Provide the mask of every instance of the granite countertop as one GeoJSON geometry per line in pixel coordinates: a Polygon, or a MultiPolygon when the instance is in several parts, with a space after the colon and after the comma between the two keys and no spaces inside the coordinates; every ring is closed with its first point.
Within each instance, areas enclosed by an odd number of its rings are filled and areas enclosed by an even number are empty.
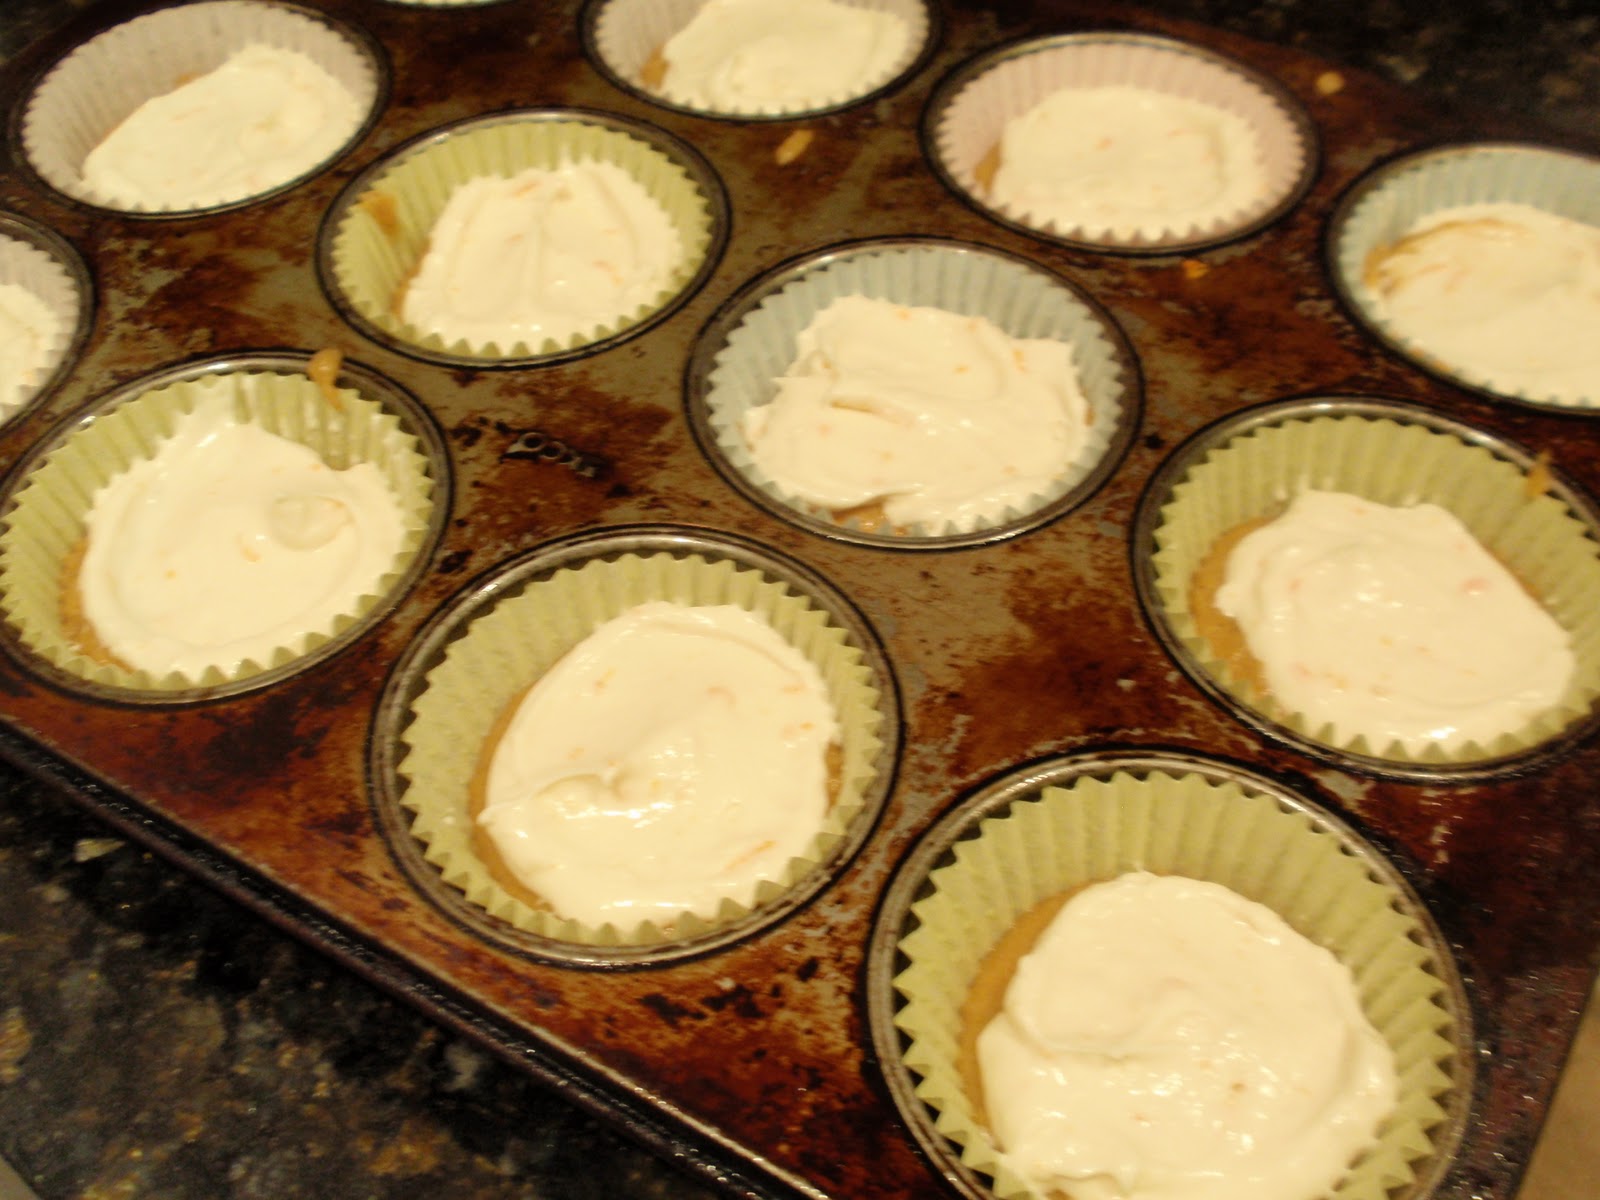
{"type": "MultiPolygon", "coordinates": [[[[0,1153],[42,1197],[367,1197],[632,1196],[683,1199],[712,1194],[551,1090],[510,1068],[108,828],[58,791],[0,762],[0,1153]]],[[[1532,117],[1565,134],[1600,144],[1600,14],[1590,0],[1466,0],[1446,7],[1427,0],[1164,0],[1146,7],[1282,43],[1413,86],[1447,100],[1532,117]]],[[[0,52],[12,52],[84,0],[9,0],[0,23],[0,52]]],[[[1010,6],[1048,27],[1050,0],[1020,0],[1010,6]]]]}

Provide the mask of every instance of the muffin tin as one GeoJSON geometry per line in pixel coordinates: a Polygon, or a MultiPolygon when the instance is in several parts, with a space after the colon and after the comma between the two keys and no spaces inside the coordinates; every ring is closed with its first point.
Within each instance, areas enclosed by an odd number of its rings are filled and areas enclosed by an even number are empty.
{"type": "Polygon", "coordinates": [[[340,348],[349,365],[411,397],[438,431],[449,484],[436,542],[375,621],[321,656],[247,690],[150,705],[74,686],[11,645],[0,659],[0,747],[171,856],[737,1194],[904,1198],[960,1188],[904,1102],[897,1035],[883,1032],[894,951],[873,938],[879,914],[914,892],[946,813],[958,825],[1032,767],[1095,754],[1192,763],[1334,816],[1437,929],[1441,979],[1460,976],[1463,1035],[1439,1146],[1393,1194],[1511,1198],[1589,985],[1600,931],[1600,830],[1587,799],[1600,759],[1590,728],[1490,779],[1398,778],[1350,756],[1315,754],[1241,720],[1180,668],[1138,597],[1140,503],[1180,443],[1216,420],[1282,397],[1376,397],[1411,404],[1555,461],[1562,484],[1582,496],[1600,486],[1600,432],[1584,419],[1499,404],[1420,371],[1372,340],[1340,307],[1324,259],[1329,215],[1365,170],[1428,139],[1540,139],[1539,131],[1427,106],[1398,89],[1296,53],[1126,7],[1061,0],[1049,20],[952,4],[941,13],[930,59],[886,92],[835,112],[785,121],[736,121],[683,114],[618,86],[583,52],[579,4],[430,5],[328,0],[326,16],[382,49],[377,122],[351,149],[296,187],[222,211],[156,221],[94,209],[50,188],[25,170],[19,111],[41,78],[76,45],[154,6],[121,2],[84,13],[6,68],[13,170],[0,179],[0,204],[77,248],[95,281],[96,322],[58,385],[0,429],[7,498],[38,447],[126,387],[206,362],[340,348]],[[460,907],[416,844],[388,781],[418,670],[458,613],[547,556],[616,536],[765,560],[836,599],[899,701],[879,803],[782,910],[648,964],[626,953],[561,957],[460,907]],[[848,243],[932,237],[999,252],[1063,278],[1115,323],[1143,389],[1137,425],[1096,486],[1004,539],[907,551],[802,524],[733,485],[709,454],[691,404],[696,359],[755,280],[848,243]],[[726,196],[730,238],[676,302],[620,341],[518,365],[432,361],[347,320],[315,250],[347,188],[398,149],[460,122],[531,108],[599,113],[694,148],[726,196]],[[1166,254],[1108,254],[1015,229],[964,203],[942,182],[923,134],[936,88],[984,51],[1046,35],[1109,29],[1183,40],[1257,71],[1304,107],[1323,155],[1303,197],[1262,228],[1224,246],[1166,254]]]}

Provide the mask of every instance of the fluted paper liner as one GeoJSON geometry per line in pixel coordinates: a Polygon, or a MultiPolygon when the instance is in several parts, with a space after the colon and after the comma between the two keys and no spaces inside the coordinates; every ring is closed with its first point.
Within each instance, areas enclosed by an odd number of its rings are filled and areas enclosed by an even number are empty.
{"type": "Polygon", "coordinates": [[[1411,1182],[1421,1159],[1435,1152],[1428,1131],[1446,1117],[1440,1098],[1456,1084],[1446,1070],[1459,1035],[1441,997],[1446,990],[1415,920],[1401,911],[1398,894],[1343,848],[1340,838],[1270,796],[1185,773],[1118,773],[1107,778],[1081,777],[1069,787],[1049,787],[980,823],[975,837],[955,843],[953,861],[930,872],[928,891],[911,909],[917,923],[898,945],[908,964],[893,982],[904,1001],[894,1020],[907,1039],[904,1062],[920,1078],[916,1094],[937,1113],[936,1129],[957,1146],[963,1163],[989,1177],[1000,1200],[1040,1200],[1013,1171],[977,1118],[956,1067],[961,1005],[984,957],[1021,914],[1048,897],[1136,870],[1216,882],[1275,911],[1304,936],[1330,950],[1352,971],[1364,1012],[1395,1052],[1399,1099],[1377,1141],[1330,1194],[1338,1200],[1382,1200],[1390,1189],[1411,1182]]]}
{"type": "Polygon", "coordinates": [[[531,113],[496,116],[473,122],[401,152],[335,213],[332,248],[332,284],[364,319],[393,338],[424,349],[488,361],[530,358],[576,348],[610,337],[654,314],[688,285],[702,265],[712,243],[714,217],[710,199],[686,170],[642,137],[576,114],[552,120],[531,113]],[[451,343],[398,317],[395,300],[424,257],[433,227],[456,188],[474,178],[486,176],[510,177],[530,168],[554,170],[565,163],[606,162],[625,170],[668,215],[681,240],[681,259],[656,299],[564,341],[548,338],[536,347],[518,340],[514,345],[451,343]],[[387,196],[394,225],[376,215],[368,197],[387,196]]]}
{"type": "Polygon", "coordinates": [[[602,0],[593,19],[593,41],[596,52],[614,74],[638,90],[656,96],[677,107],[729,117],[765,118],[802,115],[840,108],[896,81],[922,53],[931,29],[925,0],[843,0],[849,7],[891,13],[907,23],[907,43],[901,55],[883,71],[838,94],[821,96],[779,107],[757,107],[747,110],[726,110],[693,106],[644,81],[644,69],[667,41],[689,24],[706,0],[602,0]]]}
{"type": "Polygon", "coordinates": [[[1115,33],[1088,33],[1045,38],[1036,43],[996,51],[971,65],[972,76],[941,104],[931,105],[928,120],[935,155],[956,187],[1006,220],[1070,241],[1116,249],[1152,251],[1190,249],[1236,237],[1268,218],[1308,185],[1316,162],[1309,124],[1287,95],[1270,91],[1238,64],[1186,43],[1165,38],[1115,33]],[[1047,218],[994,202],[980,170],[996,152],[1007,124],[1061,89],[1128,85],[1210,105],[1243,118],[1255,133],[1264,186],[1250,204],[1201,224],[1178,225],[1148,218],[1130,233],[1080,226],[1058,227],[1047,218]]]}
{"type": "Polygon", "coordinates": [[[0,229],[0,284],[18,285],[37,298],[53,316],[55,325],[35,373],[34,379],[9,396],[0,393],[0,426],[26,409],[48,384],[64,358],[86,316],[90,301],[66,266],[44,247],[5,235],[0,229]]]}
{"type": "Polygon", "coordinates": [[[744,414],[776,397],[778,379],[795,363],[797,337],[817,314],[838,298],[855,295],[986,318],[1014,338],[1058,339],[1071,345],[1075,371],[1091,417],[1083,448],[1046,490],[992,517],[880,530],[910,541],[1007,525],[1045,508],[1082,485],[1100,463],[1133,413],[1135,382],[1122,358],[1109,321],[1062,282],[1013,259],[985,252],[981,247],[950,244],[872,248],[820,263],[763,300],[732,329],[711,367],[706,394],[708,419],[721,455],[742,475],[783,506],[847,528],[856,524],[789,492],[768,477],[753,460],[740,427],[744,414]]]}
{"type": "Polygon", "coordinates": [[[1451,434],[1394,419],[1347,415],[1291,420],[1254,429],[1209,452],[1174,488],[1155,533],[1156,585],[1167,622],[1209,676],[1237,700],[1272,721],[1329,748],[1402,763],[1456,765],[1500,758],[1532,749],[1589,714],[1600,689],[1600,548],[1587,524],[1556,496],[1532,489],[1523,469],[1451,434]],[[1228,670],[1197,630],[1190,609],[1190,582],[1197,567],[1220,535],[1252,519],[1276,513],[1300,492],[1311,489],[1351,493],[1392,507],[1431,502],[1451,511],[1571,635],[1576,667],[1565,696],[1551,710],[1486,746],[1468,743],[1449,753],[1435,743],[1418,755],[1399,744],[1373,745],[1363,736],[1339,742],[1331,726],[1315,727],[1303,714],[1292,712],[1228,670]]]}
{"type": "Polygon", "coordinates": [[[1499,203],[1523,204],[1600,229],[1600,158],[1542,147],[1504,144],[1478,144],[1434,150],[1385,165],[1371,181],[1371,188],[1341,213],[1330,234],[1331,260],[1337,281],[1356,310],[1357,315],[1413,361],[1475,389],[1545,406],[1584,410],[1600,409],[1600,389],[1586,394],[1540,392],[1441,358],[1417,344],[1381,315],[1380,303],[1366,281],[1368,259],[1376,252],[1401,240],[1418,222],[1432,214],[1460,206],[1499,203]]]}
{"type": "MultiPolygon", "coordinates": [[[[84,182],[80,173],[87,155],[142,103],[216,69],[233,54],[255,43],[304,54],[337,80],[354,97],[359,115],[339,149],[309,171],[316,171],[347,149],[360,131],[378,98],[378,70],[369,53],[334,25],[287,6],[255,0],[210,0],[162,9],[119,24],[77,47],[48,73],[29,99],[22,125],[22,141],[28,161],[44,180],[68,196],[100,207],[122,211],[190,212],[250,199],[249,195],[197,197],[191,205],[155,210],[98,192],[84,182]]],[[[293,182],[287,178],[257,196],[293,182]]]]}
{"type": "Polygon", "coordinates": [[[881,695],[861,653],[817,605],[788,586],[732,561],[661,553],[595,559],[525,586],[461,630],[412,706],[412,721],[400,736],[407,749],[398,769],[407,785],[401,802],[414,813],[412,831],[445,881],[490,914],[520,930],[563,942],[599,946],[645,946],[688,940],[735,920],[775,899],[823,861],[864,811],[863,791],[873,781],[882,719],[881,695]],[[823,825],[805,856],[790,861],[781,878],[760,883],[753,895],[725,898],[714,918],[685,913],[664,928],[649,922],[623,928],[610,924],[593,927],[526,904],[503,888],[473,851],[469,785],[495,723],[517,697],[600,624],[652,599],[694,606],[734,605],[761,617],[819,668],[838,716],[842,755],[839,783],[823,825]]]}
{"type": "Polygon", "coordinates": [[[95,684],[132,692],[160,693],[227,686],[291,662],[332,639],[360,619],[394,587],[425,539],[436,487],[416,440],[384,406],[348,388],[338,388],[339,407],[329,404],[319,387],[303,374],[239,371],[170,384],[136,396],[79,427],[20,481],[0,535],[0,611],[28,649],[61,670],[95,684]],[[339,470],[364,461],[378,465],[399,503],[405,538],[392,566],[350,612],[340,615],[328,627],[306,630],[295,642],[278,647],[266,662],[246,661],[230,672],[214,666],[195,679],[176,671],[163,676],[104,663],[85,655],[62,627],[64,561],[85,536],[87,515],[97,490],[136,462],[152,457],[182,419],[209,395],[229,396],[236,415],[274,434],[309,447],[329,466],[339,470]]]}

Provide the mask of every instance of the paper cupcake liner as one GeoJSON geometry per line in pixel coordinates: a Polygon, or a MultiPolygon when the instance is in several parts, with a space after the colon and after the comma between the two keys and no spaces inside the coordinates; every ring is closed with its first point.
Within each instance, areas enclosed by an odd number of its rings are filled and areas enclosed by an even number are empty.
{"type": "Polygon", "coordinates": [[[721,190],[709,167],[688,147],[659,129],[613,116],[574,110],[527,111],[470,120],[419,138],[359,175],[339,198],[323,230],[319,260],[326,286],[353,321],[378,338],[430,360],[457,365],[522,365],[555,359],[643,329],[709,272],[727,233],[721,190]],[[424,256],[433,227],[456,187],[481,176],[509,177],[531,168],[553,169],[568,163],[605,162],[627,171],[668,214],[682,241],[683,257],[666,286],[652,302],[564,341],[546,339],[540,346],[450,343],[401,319],[394,311],[397,296],[424,256]]]}
{"type": "Polygon", "coordinates": [[[1378,854],[1317,810],[1220,775],[1149,760],[1113,770],[1116,763],[1063,774],[1061,786],[1020,787],[985,819],[964,824],[964,836],[922,882],[896,947],[904,965],[892,982],[901,1003],[893,1015],[918,1100],[931,1111],[933,1127],[969,1171],[980,1173],[1000,1200],[1042,1200],[1011,1168],[980,1121],[956,1066],[962,1003],[986,954],[1024,912],[1052,896],[1136,870],[1216,882],[1279,913],[1296,931],[1333,952],[1353,973],[1362,1007],[1395,1054],[1400,1098],[1372,1146],[1331,1193],[1335,1200],[1388,1200],[1393,1190],[1424,1180],[1403,1195],[1425,1194],[1454,1149],[1471,1091],[1471,1031],[1449,953],[1392,867],[1372,865],[1378,854]]]}
{"type": "Polygon", "coordinates": [[[707,554],[656,552],[592,558],[506,593],[460,628],[451,627],[441,661],[427,671],[425,685],[409,706],[410,722],[399,735],[404,749],[396,770],[404,785],[399,802],[413,814],[409,830],[444,883],[499,922],[542,939],[581,948],[698,949],[697,942],[770,906],[831,859],[869,813],[869,795],[882,789],[888,696],[862,651],[817,602],[761,570],[707,554]],[[760,616],[818,667],[837,711],[843,752],[838,789],[823,825],[804,856],[790,861],[780,878],[760,883],[751,895],[725,898],[713,918],[685,912],[666,928],[649,922],[623,928],[610,923],[596,927],[530,906],[501,886],[473,849],[469,784],[494,725],[515,698],[602,623],[651,599],[695,606],[734,605],[760,616]]]}
{"type": "Polygon", "coordinates": [[[624,86],[666,106],[689,112],[746,119],[778,119],[831,111],[848,106],[890,86],[906,74],[925,49],[932,29],[926,0],[842,0],[851,7],[893,14],[906,23],[908,36],[904,52],[884,70],[847,91],[778,107],[758,107],[739,111],[705,108],[684,102],[645,82],[646,67],[668,40],[688,25],[707,0],[591,0],[580,21],[592,59],[624,86]]]}
{"type": "Polygon", "coordinates": [[[691,421],[725,473],[742,481],[779,514],[831,535],[887,546],[941,548],[968,541],[987,541],[1044,523],[1086,498],[1115,468],[1137,424],[1140,396],[1131,350],[1110,317],[1065,281],[1033,265],[985,247],[946,241],[904,239],[861,243],[835,248],[758,280],[732,302],[704,336],[691,364],[691,421]],[[753,460],[739,426],[745,413],[775,397],[778,379],[795,362],[797,335],[831,302],[851,294],[986,318],[1014,338],[1058,339],[1071,345],[1080,385],[1092,415],[1085,446],[1048,489],[992,518],[870,531],[786,491],[765,475],[753,460]]]}
{"type": "Polygon", "coordinates": [[[925,115],[925,144],[930,146],[934,166],[952,188],[1004,223],[1075,245],[1128,253],[1177,253],[1244,237],[1283,215],[1309,188],[1316,166],[1315,132],[1302,107],[1282,86],[1245,66],[1198,46],[1159,37],[1115,32],[1054,36],[990,52],[961,67],[939,85],[925,115]],[[1244,118],[1256,134],[1264,177],[1263,189],[1252,203],[1199,224],[1180,225],[1148,220],[1130,232],[1076,225],[1062,228],[1042,217],[994,202],[981,175],[987,163],[992,163],[1007,123],[1063,88],[1133,86],[1210,105],[1244,118]]]}
{"type": "Polygon", "coordinates": [[[45,76],[28,100],[21,127],[23,148],[29,164],[47,183],[68,196],[94,206],[126,212],[185,213],[238,204],[285,189],[304,175],[255,193],[202,198],[180,208],[154,209],[95,191],[82,180],[81,171],[87,155],[143,102],[176,89],[188,80],[211,72],[236,52],[256,43],[305,54],[344,86],[363,114],[339,148],[304,174],[319,170],[352,146],[373,117],[381,85],[376,52],[347,29],[306,12],[256,0],[209,0],[154,11],[112,28],[74,49],[45,76]]]}
{"type": "Polygon", "coordinates": [[[26,380],[20,380],[10,394],[0,394],[0,426],[17,416],[41,397],[63,373],[69,356],[86,336],[92,304],[91,285],[86,268],[73,248],[57,236],[14,217],[0,216],[0,285],[18,286],[40,301],[53,318],[39,361],[26,380]]]}
{"type": "Polygon", "coordinates": [[[180,700],[231,693],[272,681],[337,646],[398,587],[418,557],[433,528],[441,464],[430,463],[417,438],[383,404],[348,386],[339,386],[337,408],[305,374],[243,369],[195,376],[138,391],[72,420],[38,452],[12,488],[0,531],[0,612],[21,646],[67,679],[120,698],[180,700]],[[276,649],[265,662],[247,661],[231,672],[213,666],[196,679],[175,671],[163,676],[104,663],[85,654],[63,626],[64,563],[86,535],[86,517],[98,489],[137,462],[152,457],[182,419],[208,396],[227,396],[237,415],[280,437],[308,446],[335,470],[366,461],[378,465],[400,503],[406,536],[392,566],[352,610],[276,649]]]}
{"type": "Polygon", "coordinates": [[[1517,203],[1600,228],[1600,157],[1529,145],[1484,143],[1439,148],[1384,164],[1357,182],[1341,201],[1330,223],[1329,254],[1331,272],[1342,299],[1360,323],[1395,352],[1427,370],[1492,397],[1507,398],[1542,407],[1589,413],[1600,408],[1600,385],[1588,392],[1547,393],[1510,377],[1443,360],[1410,338],[1382,315],[1379,301],[1364,279],[1371,255],[1401,240],[1421,219],[1443,210],[1476,204],[1517,203]]]}
{"type": "Polygon", "coordinates": [[[1368,767],[1476,767],[1523,756],[1590,718],[1600,690],[1600,610],[1592,601],[1600,592],[1600,554],[1591,506],[1576,507],[1556,486],[1546,490],[1530,483],[1531,455],[1518,461],[1485,448],[1492,438],[1401,406],[1325,400],[1268,407],[1233,432],[1208,439],[1209,451],[1174,456],[1186,469],[1168,486],[1159,478],[1145,499],[1154,528],[1149,541],[1152,616],[1164,623],[1193,666],[1237,704],[1309,743],[1308,747],[1352,756],[1368,767]],[[1273,514],[1301,491],[1312,489],[1351,493],[1390,506],[1434,502],[1454,514],[1495,557],[1503,562],[1571,636],[1577,669],[1565,695],[1556,707],[1487,746],[1469,743],[1450,753],[1435,745],[1418,755],[1398,744],[1374,745],[1363,737],[1339,740],[1330,726],[1320,727],[1260,692],[1225,666],[1195,627],[1188,593],[1194,572],[1220,535],[1252,519],[1273,514]]]}

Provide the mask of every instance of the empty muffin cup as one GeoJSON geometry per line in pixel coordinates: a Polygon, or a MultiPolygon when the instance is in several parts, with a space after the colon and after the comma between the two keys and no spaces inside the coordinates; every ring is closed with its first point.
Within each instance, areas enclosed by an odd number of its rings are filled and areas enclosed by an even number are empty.
{"type": "Polygon", "coordinates": [[[939,84],[924,114],[923,142],[931,163],[947,185],[996,221],[1068,244],[1120,253],[1174,255],[1241,238],[1281,218],[1305,194],[1315,173],[1317,153],[1314,129],[1300,104],[1284,87],[1242,63],[1183,41],[1131,33],[1082,33],[1030,40],[987,53],[959,67],[939,84]]]}
{"type": "MultiPolygon", "coordinates": [[[[717,468],[736,488],[773,513],[825,536],[888,548],[941,549],[995,541],[1038,527],[1085,501],[1113,472],[1138,425],[1140,380],[1130,347],[1112,318],[1078,287],[1041,267],[991,248],[940,239],[902,238],[844,244],[784,265],[748,284],[712,319],[696,345],[687,374],[691,427],[717,468]],[[879,453],[909,455],[912,463],[866,503],[841,504],[803,482],[774,478],[752,440],[752,412],[770,410],[783,378],[795,368],[800,337],[824,311],[863,297],[897,309],[935,309],[964,319],[956,330],[929,330],[933,340],[897,363],[884,361],[889,341],[861,331],[855,352],[870,377],[890,388],[880,406],[847,375],[856,368],[840,364],[839,396],[829,409],[883,409],[884,429],[864,433],[875,444],[892,435],[879,453]],[[1044,383],[1052,390],[1051,403],[1076,408],[1065,423],[1061,461],[1033,462],[1042,440],[1010,428],[999,397],[1044,383]],[[913,440],[910,426],[924,427],[939,414],[930,405],[919,421],[892,397],[894,391],[929,395],[994,375],[955,411],[962,434],[949,444],[913,440]],[[953,491],[947,504],[931,495],[971,464],[991,465],[973,483],[973,496],[993,495],[978,505],[953,491]],[[947,349],[965,344],[966,326],[974,322],[994,327],[945,363],[947,349]],[[1050,357],[1017,357],[1020,345],[1049,350],[1050,357]],[[914,505],[915,515],[901,520],[896,506],[914,505]],[[1025,487],[1011,487],[1007,474],[1029,481],[1025,487]],[[982,440],[970,428],[975,424],[988,431],[982,440]]],[[[870,472],[845,481],[863,495],[872,490],[870,472]]],[[[839,420],[861,420],[861,413],[838,412],[839,420]]]]}
{"type": "Polygon", "coordinates": [[[363,172],[344,190],[323,225],[317,260],[324,286],[343,315],[368,335],[425,360],[471,367],[536,365],[596,351],[641,332],[673,311],[710,274],[728,234],[726,196],[712,169],[693,149],[661,129],[621,117],[573,109],[519,111],[463,121],[413,140],[363,172]]]}
{"type": "Polygon", "coordinates": [[[72,689],[129,701],[178,702],[231,694],[271,684],[342,649],[373,625],[417,574],[443,523],[448,468],[441,436],[414,400],[367,369],[347,363],[332,381],[312,382],[306,356],[261,353],[170,370],[112,394],[63,422],[20,463],[0,518],[0,606],[5,634],[29,665],[72,689]],[[254,439],[243,457],[290,459],[269,479],[243,465],[216,468],[233,432],[254,439]],[[117,494],[134,500],[131,523],[97,504],[117,494]],[[184,498],[186,485],[204,486],[188,512],[157,501],[184,498]],[[279,586],[307,563],[312,572],[302,593],[279,586]],[[187,571],[187,590],[144,601],[187,571]],[[227,552],[195,562],[213,532],[227,552]],[[232,557],[268,573],[253,582],[240,576],[232,557]],[[163,607],[165,600],[194,608],[193,621],[173,618],[188,609],[163,607]]]}
{"type": "Polygon", "coordinates": [[[89,332],[93,311],[93,284],[79,253],[59,235],[33,222],[8,214],[0,214],[0,319],[7,331],[3,339],[5,350],[0,371],[0,425],[16,417],[46,395],[70,369],[89,332]]]}
{"type": "MultiPolygon", "coordinates": [[[[402,865],[432,901],[487,938],[525,952],[578,965],[643,963],[707,951],[779,919],[819,890],[863,841],[887,793],[899,734],[895,689],[875,637],[850,605],[819,577],[763,548],[722,535],[658,526],[615,528],[553,544],[493,571],[440,611],[398,666],[378,710],[373,772],[381,820],[402,865]],[[836,720],[826,810],[800,853],[768,872],[724,879],[706,851],[706,871],[716,882],[696,909],[660,916],[680,882],[657,886],[652,868],[638,864],[655,899],[605,894],[591,908],[606,919],[580,918],[578,904],[562,909],[499,858],[498,844],[481,832],[475,813],[486,800],[490,759],[520,698],[598,628],[654,602],[665,602],[676,611],[728,606],[753,615],[817,669],[836,720]]],[[[578,883],[629,875],[633,860],[598,865],[578,883]]],[[[636,849],[643,831],[617,832],[616,842],[636,849]]],[[[668,855],[674,872],[688,849],[668,855]]]]}
{"type": "Polygon", "coordinates": [[[45,182],[71,198],[97,207],[144,215],[177,215],[239,205],[292,187],[351,147],[376,118],[384,83],[379,49],[367,38],[318,14],[259,0],[209,0],[155,11],[115,26],[75,48],[44,77],[27,101],[20,128],[26,160],[45,182]]]}
{"type": "Polygon", "coordinates": [[[1351,970],[1361,1009],[1393,1054],[1399,1098],[1370,1145],[1327,1193],[1336,1200],[1390,1200],[1428,1196],[1449,1166],[1470,1106],[1473,1072],[1471,1015],[1446,943],[1418,898],[1388,860],[1327,810],[1248,771],[1204,759],[1168,754],[1108,753],[1052,760],[1010,773],[961,803],[930,830],[897,870],[872,934],[867,985],[872,1036],[895,1100],[917,1140],[961,1193],[973,1199],[1038,1200],[1038,1194],[1013,1168],[984,1121],[960,1059],[965,1007],[984,959],[1019,919],[1046,901],[1134,871],[1214,883],[1267,908],[1351,970]]]}
{"type": "Polygon", "coordinates": [[[1382,164],[1356,182],[1341,200],[1330,221],[1327,257],[1337,292],[1357,321],[1385,346],[1419,367],[1479,393],[1541,409],[1591,415],[1600,410],[1600,200],[1600,157],[1525,144],[1479,143],[1436,148],[1382,164]]]}
{"type": "Polygon", "coordinates": [[[1139,600],[1166,647],[1196,682],[1246,722],[1305,751],[1369,772],[1425,779],[1470,779],[1525,768],[1557,752],[1593,728],[1600,689],[1600,614],[1589,600],[1600,586],[1600,527],[1593,502],[1558,471],[1515,444],[1417,407],[1357,397],[1329,397],[1275,403],[1244,411],[1203,430],[1175,452],[1152,481],[1142,499],[1133,536],[1139,600]],[[1298,496],[1312,491],[1344,494],[1399,509],[1430,502],[1453,516],[1564,632],[1574,664],[1558,699],[1492,738],[1382,738],[1291,710],[1242,667],[1197,617],[1196,579],[1223,539],[1280,514],[1298,496]]]}

